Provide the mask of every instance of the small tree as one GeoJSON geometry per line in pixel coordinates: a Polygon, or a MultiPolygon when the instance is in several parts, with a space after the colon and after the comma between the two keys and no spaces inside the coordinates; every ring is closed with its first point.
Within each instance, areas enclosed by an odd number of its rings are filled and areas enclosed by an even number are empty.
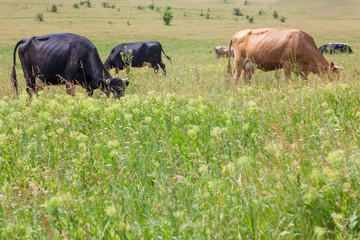
{"type": "Polygon", "coordinates": [[[281,16],[279,20],[282,22],[285,22],[286,21],[286,17],[282,16],[281,16]]]}
{"type": "Polygon", "coordinates": [[[240,9],[241,8],[233,8],[233,15],[238,16],[243,16],[243,14],[240,9]]]}
{"type": "Polygon", "coordinates": [[[278,18],[279,16],[277,12],[277,11],[274,10],[273,14],[271,15],[275,18],[278,18]]]}
{"type": "Polygon", "coordinates": [[[166,25],[170,25],[170,21],[171,22],[173,18],[173,14],[171,10],[171,6],[166,6],[164,11],[162,15],[162,18],[165,24],[166,25]]]}
{"type": "Polygon", "coordinates": [[[41,22],[43,21],[43,13],[37,13],[36,15],[36,19],[41,22]]]}
{"type": "Polygon", "coordinates": [[[57,10],[57,5],[55,4],[53,4],[51,8],[52,13],[53,12],[57,12],[58,8],[57,10]]]}

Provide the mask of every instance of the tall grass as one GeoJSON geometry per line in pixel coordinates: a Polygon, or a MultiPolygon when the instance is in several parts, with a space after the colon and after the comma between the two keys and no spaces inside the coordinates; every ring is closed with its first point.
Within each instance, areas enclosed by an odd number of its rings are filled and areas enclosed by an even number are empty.
{"type": "MultiPolygon", "coordinates": [[[[94,42],[102,59],[106,59],[112,47],[120,43],[141,40],[151,31],[154,38],[160,37],[165,52],[172,57],[172,63],[166,60],[167,76],[147,68],[133,68],[128,76],[125,71],[110,74],[121,78],[130,77],[131,82],[124,97],[119,100],[104,98],[98,90],[91,99],[81,87],[76,87],[76,97],[66,95],[64,86],[48,86],[29,104],[25,89],[25,82],[17,56],[17,66],[20,96],[16,98],[10,79],[14,44],[23,36],[17,30],[12,37],[3,34],[0,38],[0,189],[0,239],[137,239],[141,238],[226,239],[356,239],[359,235],[359,136],[360,128],[358,54],[348,55],[324,56],[343,68],[339,79],[331,81],[312,75],[305,81],[294,76],[290,82],[285,82],[282,71],[265,73],[257,69],[250,86],[241,82],[236,88],[226,74],[226,59],[217,59],[207,52],[219,43],[227,44],[231,34],[240,29],[238,23],[233,23],[232,9],[236,6],[230,2],[223,4],[195,3],[193,10],[187,2],[177,1],[172,4],[177,23],[169,27],[163,26],[159,13],[144,9],[143,13],[148,21],[131,18],[131,25],[126,25],[127,14],[138,13],[139,2],[131,2],[132,9],[117,1],[125,20],[112,17],[114,31],[99,30],[100,20],[91,21],[93,33],[83,32],[88,23],[66,24],[68,30],[84,34],[94,42]],[[213,14],[221,14],[221,18],[208,20],[198,16],[199,10],[210,8],[213,14]],[[214,21],[230,27],[220,31],[214,21]],[[123,20],[121,36],[115,30],[123,20]],[[185,9],[188,17],[180,18],[185,9]],[[213,24],[209,27],[196,28],[205,24],[213,24]]],[[[100,2],[94,3],[90,9],[73,9],[72,2],[65,1],[61,14],[66,16],[71,11],[95,18],[104,10],[100,2]]],[[[291,28],[296,15],[285,23],[274,21],[271,15],[263,15],[254,23],[259,28],[266,21],[291,28]]],[[[61,21],[56,13],[39,26],[38,34],[57,27],[54,22],[61,21]]],[[[246,7],[247,13],[255,15],[259,9],[272,12],[254,1],[246,7]]],[[[324,41],[332,34],[313,31],[316,40],[324,41]]],[[[320,23],[317,17],[310,23],[303,21],[304,26],[320,23]]],[[[350,32],[352,24],[347,24],[340,31],[350,32]]],[[[275,5],[280,13],[286,12],[283,5],[275,5]]],[[[156,1],[157,6],[166,6],[166,2],[156,1]]],[[[34,24],[32,11],[28,16],[34,24]]],[[[119,14],[106,9],[107,14],[119,14]]],[[[355,39],[351,35],[343,34],[350,39],[355,39]]],[[[28,32],[26,36],[39,35],[28,32]]]]}

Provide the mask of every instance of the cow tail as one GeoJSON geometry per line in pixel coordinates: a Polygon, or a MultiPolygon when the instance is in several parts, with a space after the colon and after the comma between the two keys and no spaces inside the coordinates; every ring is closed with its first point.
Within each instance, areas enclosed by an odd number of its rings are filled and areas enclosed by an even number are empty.
{"type": "Polygon", "coordinates": [[[228,61],[227,72],[230,77],[231,73],[231,65],[230,60],[232,50],[231,52],[232,40],[232,38],[230,41],[228,55],[228,61]]]}
{"type": "Polygon", "coordinates": [[[25,42],[25,39],[23,39],[19,41],[16,45],[14,49],[13,56],[13,66],[11,75],[11,79],[13,83],[16,93],[17,97],[18,95],[18,85],[17,81],[15,65],[16,65],[16,52],[18,47],[25,42]]]}
{"type": "Polygon", "coordinates": [[[162,53],[167,57],[167,59],[171,61],[171,58],[165,54],[165,53],[161,45],[160,45],[162,53]]]}

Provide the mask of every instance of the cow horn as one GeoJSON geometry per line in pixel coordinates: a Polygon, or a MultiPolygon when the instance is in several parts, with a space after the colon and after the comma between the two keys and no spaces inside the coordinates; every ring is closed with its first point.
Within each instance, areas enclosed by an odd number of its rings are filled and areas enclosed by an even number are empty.
{"type": "Polygon", "coordinates": [[[130,82],[129,83],[129,78],[125,78],[127,79],[123,79],[123,83],[124,82],[126,86],[128,86],[130,82]]]}

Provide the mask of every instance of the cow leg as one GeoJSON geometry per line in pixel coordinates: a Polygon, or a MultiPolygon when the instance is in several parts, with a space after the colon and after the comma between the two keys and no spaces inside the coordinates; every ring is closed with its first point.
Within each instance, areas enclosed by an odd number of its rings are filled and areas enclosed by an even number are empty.
{"type": "Polygon", "coordinates": [[[159,64],[163,71],[166,76],[166,73],[165,64],[161,62],[159,64]]]}
{"type": "Polygon", "coordinates": [[[32,97],[32,93],[36,93],[37,94],[35,82],[35,77],[27,75],[26,74],[25,80],[26,78],[26,90],[28,94],[29,101],[31,101],[32,97]]]}
{"type": "Polygon", "coordinates": [[[66,86],[66,92],[70,95],[75,96],[75,85],[72,83],[67,81],[65,84],[66,86]]]}
{"type": "Polygon", "coordinates": [[[243,59],[241,59],[237,58],[236,60],[235,58],[235,63],[233,64],[235,64],[234,68],[233,77],[234,84],[237,85],[239,78],[240,77],[244,62],[243,59]]]}
{"type": "Polygon", "coordinates": [[[159,67],[157,64],[152,64],[154,69],[154,72],[157,73],[158,73],[159,67]]]}

